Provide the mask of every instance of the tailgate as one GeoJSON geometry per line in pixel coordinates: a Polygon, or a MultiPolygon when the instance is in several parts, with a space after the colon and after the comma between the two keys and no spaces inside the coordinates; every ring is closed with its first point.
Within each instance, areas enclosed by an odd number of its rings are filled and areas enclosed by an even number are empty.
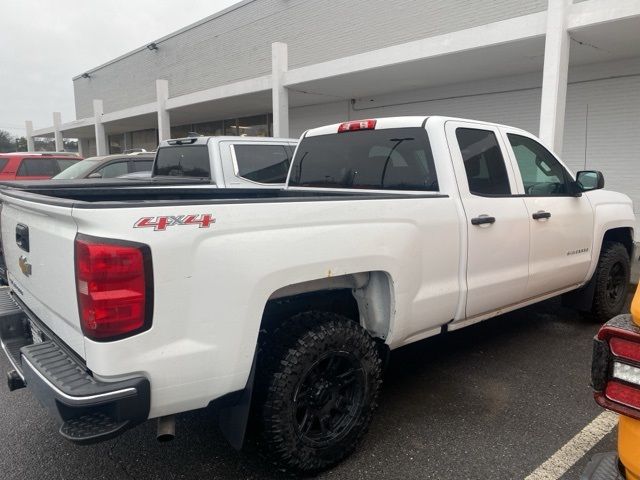
{"type": "Polygon", "coordinates": [[[74,244],[77,228],[72,216],[72,208],[23,200],[2,195],[1,233],[9,284],[17,297],[57,336],[84,359],[84,343],[79,319],[75,279],[74,244]]]}

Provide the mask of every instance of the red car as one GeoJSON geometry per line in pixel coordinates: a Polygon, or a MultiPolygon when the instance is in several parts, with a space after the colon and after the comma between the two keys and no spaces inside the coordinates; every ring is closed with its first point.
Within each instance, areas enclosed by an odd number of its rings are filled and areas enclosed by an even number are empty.
{"type": "Polygon", "coordinates": [[[16,152],[12,153],[0,153],[0,181],[15,180],[38,180],[51,178],[82,159],[81,157],[72,153],[50,152],[16,152]]]}

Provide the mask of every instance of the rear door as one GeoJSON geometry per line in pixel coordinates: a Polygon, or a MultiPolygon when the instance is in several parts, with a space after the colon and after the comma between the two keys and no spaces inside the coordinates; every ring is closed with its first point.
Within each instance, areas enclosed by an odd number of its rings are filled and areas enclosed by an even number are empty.
{"type": "Polygon", "coordinates": [[[40,320],[78,354],[84,356],[83,336],[81,331],[77,304],[74,265],[74,242],[77,230],[76,224],[71,215],[71,208],[26,201],[1,194],[2,207],[1,222],[2,241],[8,274],[8,281],[16,295],[40,320]]]}
{"type": "Polygon", "coordinates": [[[516,196],[516,180],[511,164],[505,161],[505,147],[498,128],[472,122],[448,121],[445,128],[458,185],[466,217],[467,243],[467,287],[466,318],[472,318],[525,300],[529,263],[529,228],[527,211],[523,198],[516,196]]]}
{"type": "Polygon", "coordinates": [[[594,226],[593,209],[586,195],[575,197],[571,192],[572,176],[560,161],[534,137],[525,132],[503,127],[502,133],[515,169],[518,188],[522,195],[527,209],[531,235],[530,246],[530,269],[527,296],[534,297],[579,284],[585,280],[591,263],[594,226]]]}

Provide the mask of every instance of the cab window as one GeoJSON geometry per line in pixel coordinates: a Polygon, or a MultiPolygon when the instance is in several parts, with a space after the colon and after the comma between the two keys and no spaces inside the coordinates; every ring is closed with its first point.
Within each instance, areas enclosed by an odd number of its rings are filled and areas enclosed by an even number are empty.
{"type": "Polygon", "coordinates": [[[502,195],[507,195],[511,193],[508,176],[503,156],[494,131],[468,128],[457,128],[456,135],[464,163],[470,193],[481,196],[502,195]]]}
{"type": "Polygon", "coordinates": [[[557,160],[546,148],[536,141],[528,137],[515,134],[507,134],[508,138],[516,158],[526,194],[533,196],[542,196],[565,195],[569,193],[569,182],[570,178],[564,167],[557,160]]]}
{"type": "Polygon", "coordinates": [[[271,184],[284,183],[288,174],[291,158],[289,151],[282,145],[260,145],[238,144],[233,146],[234,150],[237,169],[237,175],[252,181],[260,183],[271,184]]]}

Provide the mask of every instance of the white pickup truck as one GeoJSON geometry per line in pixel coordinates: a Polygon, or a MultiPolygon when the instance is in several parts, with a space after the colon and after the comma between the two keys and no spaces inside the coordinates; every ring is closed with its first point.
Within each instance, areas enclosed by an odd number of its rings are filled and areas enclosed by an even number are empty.
{"type": "MultiPolygon", "coordinates": [[[[10,281],[0,298],[0,339],[13,367],[8,376],[10,389],[27,386],[60,421],[62,436],[79,443],[103,440],[151,418],[158,418],[159,439],[173,436],[174,414],[213,405],[223,410],[221,428],[234,446],[241,447],[248,424],[277,466],[295,472],[313,472],[328,468],[347,456],[365,433],[377,402],[384,360],[390,350],[443,332],[452,331],[557,295],[600,320],[620,312],[626,296],[633,250],[634,213],[628,196],[602,189],[604,181],[599,171],[581,171],[575,176],[530,133],[506,126],[444,117],[402,117],[350,122],[308,130],[299,141],[285,189],[232,189],[164,187],[106,189],[97,184],[80,187],[24,183],[2,189],[2,236],[10,281]]],[[[189,149],[207,148],[196,141],[189,149]]]]}
{"type": "Polygon", "coordinates": [[[214,137],[198,136],[162,141],[158,147],[152,171],[152,178],[181,177],[188,179],[204,179],[220,188],[280,188],[284,186],[293,154],[297,143],[295,139],[252,137],[214,137]]]}

